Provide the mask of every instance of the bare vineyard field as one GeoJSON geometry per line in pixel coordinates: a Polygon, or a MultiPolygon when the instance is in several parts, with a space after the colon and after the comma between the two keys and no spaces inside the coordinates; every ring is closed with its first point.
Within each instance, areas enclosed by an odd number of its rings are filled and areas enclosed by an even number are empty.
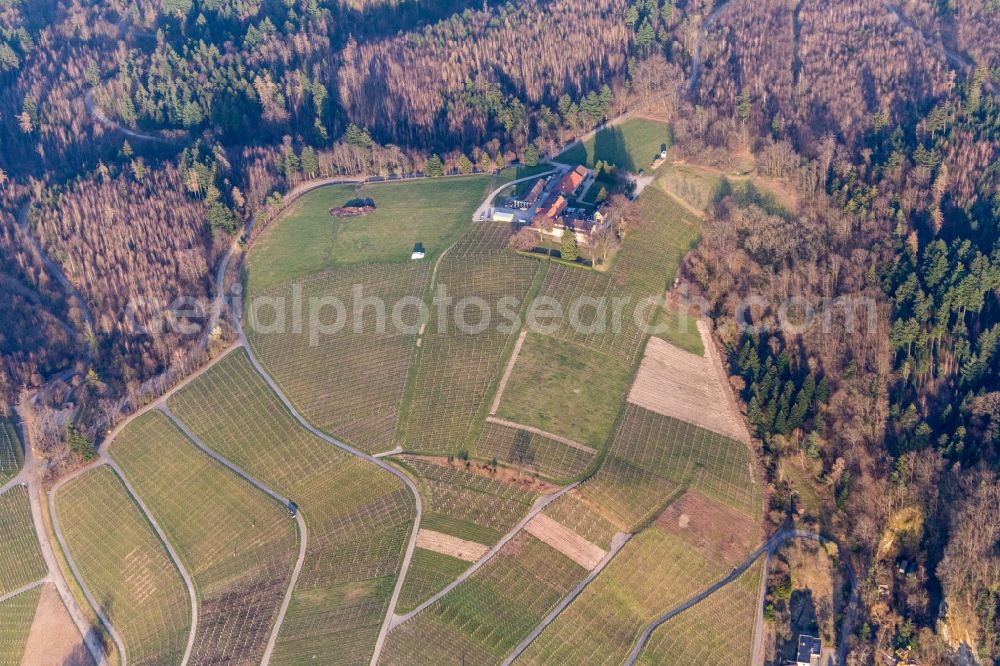
{"type": "Polygon", "coordinates": [[[197,449],[164,415],[152,411],[131,422],[114,440],[109,450],[178,553],[198,592],[200,614],[192,663],[226,662],[242,664],[259,663],[285,592],[298,550],[295,524],[280,505],[197,449]]]}
{"type": "Polygon", "coordinates": [[[447,595],[410,620],[390,632],[380,661],[384,664],[483,664],[500,662],[586,574],[586,570],[539,540],[522,532],[479,570],[447,595]]]}
{"type": "Polygon", "coordinates": [[[582,475],[592,463],[595,454],[534,433],[496,423],[485,423],[475,448],[476,454],[483,459],[496,459],[530,471],[535,471],[544,476],[557,481],[566,482],[582,475]]]}
{"type": "MultiPolygon", "coordinates": [[[[411,331],[399,331],[394,324],[394,307],[402,299],[420,297],[429,273],[429,263],[365,265],[342,268],[269,289],[261,295],[288,304],[286,323],[277,332],[267,333],[268,328],[248,326],[249,341],[255,353],[282,390],[311,423],[368,452],[378,452],[392,448],[392,442],[416,333],[417,308],[410,306],[398,312],[411,331]],[[309,306],[310,302],[321,303],[323,299],[333,299],[345,305],[342,316],[332,307],[309,306]],[[296,298],[302,303],[302,320],[297,326],[293,318],[291,304],[296,298]],[[342,330],[332,333],[332,326],[341,316],[342,330]],[[379,299],[384,306],[366,303],[365,299],[379,299]],[[310,323],[313,318],[328,329],[320,329],[310,323]]],[[[262,308],[261,319],[272,316],[267,308],[262,308]]]]}
{"type": "Polygon", "coordinates": [[[598,450],[605,446],[628,385],[630,368],[614,357],[588,350],[573,343],[536,333],[528,333],[508,381],[497,413],[499,417],[538,428],[562,436],[598,450]]]}
{"type": "Polygon", "coordinates": [[[0,595],[9,593],[44,577],[47,572],[38,543],[31,515],[27,487],[19,485],[0,495],[0,595]]]}
{"type": "Polygon", "coordinates": [[[761,511],[761,484],[756,480],[750,453],[744,444],[693,425],[628,404],[614,437],[608,456],[599,472],[581,487],[582,494],[615,514],[622,529],[631,529],[649,520],[663,509],[667,500],[684,488],[691,487],[748,517],[756,524],[759,520],[761,511]]]}
{"type": "Polygon", "coordinates": [[[22,464],[22,451],[18,436],[13,425],[5,419],[0,418],[0,486],[17,474],[22,464]]]}
{"type": "MultiPolygon", "coordinates": [[[[462,450],[478,413],[486,403],[492,385],[502,369],[504,353],[514,331],[497,331],[496,315],[485,330],[465,332],[458,329],[453,317],[447,317],[444,331],[438,328],[440,306],[432,308],[431,319],[419,350],[402,444],[405,450],[432,453],[447,453],[462,450]]],[[[467,296],[482,298],[493,308],[501,297],[509,296],[521,302],[525,298],[539,269],[538,262],[509,254],[494,256],[496,240],[492,236],[478,232],[463,239],[464,245],[454,247],[442,261],[437,279],[437,294],[446,292],[457,301],[467,296]]],[[[480,321],[477,309],[469,308],[467,321],[474,324],[480,321]]]]}
{"type": "Polygon", "coordinates": [[[584,538],[605,550],[610,548],[612,538],[617,531],[614,524],[600,513],[598,509],[584,499],[578,490],[574,489],[561,497],[544,509],[543,514],[555,520],[584,538]]]}
{"type": "Polygon", "coordinates": [[[490,478],[465,470],[459,460],[452,466],[442,465],[412,456],[403,456],[402,463],[412,474],[416,480],[424,506],[423,527],[487,545],[492,545],[524,516],[537,498],[537,494],[518,488],[498,479],[490,478]]]}
{"type": "Polygon", "coordinates": [[[103,465],[84,474],[60,489],[56,497],[56,505],[68,549],[90,591],[122,638],[129,664],[175,663],[181,660],[189,635],[191,619],[190,601],[181,576],[157,536],[112,469],[103,465]]]}
{"type": "Polygon", "coordinates": [[[39,586],[15,596],[0,603],[0,666],[20,666],[43,587],[39,586]]]}
{"type": "Polygon", "coordinates": [[[322,663],[357,663],[369,659],[401,565],[401,559],[414,517],[413,501],[403,483],[396,477],[370,463],[343,452],[302,428],[255,371],[243,351],[238,349],[169,400],[170,409],[207,446],[278,493],[297,503],[309,531],[306,558],[271,661],[275,665],[315,659],[322,663]]]}
{"type": "Polygon", "coordinates": [[[721,379],[715,371],[710,357],[692,354],[670,344],[659,338],[651,337],[648,342],[636,378],[628,395],[629,402],[649,410],[694,424],[706,429],[737,439],[742,437],[745,429],[726,394],[730,387],[721,385],[721,379]]]}
{"type": "Polygon", "coordinates": [[[521,664],[619,664],[623,662],[642,628],[659,614],[680,603],[724,575],[729,570],[719,564],[702,558],[679,541],[654,527],[645,530],[629,542],[608,566],[539,636],[514,663],[521,664]]]}
{"type": "Polygon", "coordinates": [[[752,659],[751,650],[763,564],[763,557],[737,579],[702,601],[666,622],[655,630],[640,655],[638,663],[651,665],[660,664],[730,664],[734,666],[750,666],[752,659]]]}

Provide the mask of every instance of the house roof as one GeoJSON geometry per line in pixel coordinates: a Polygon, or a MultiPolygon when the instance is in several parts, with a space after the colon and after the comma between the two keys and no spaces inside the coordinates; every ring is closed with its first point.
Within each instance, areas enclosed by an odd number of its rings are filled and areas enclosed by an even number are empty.
{"type": "Polygon", "coordinates": [[[569,218],[563,218],[562,223],[563,228],[573,229],[574,231],[584,233],[590,233],[595,226],[595,222],[592,220],[588,220],[577,218],[567,219],[569,218]]]}
{"type": "Polygon", "coordinates": [[[584,167],[578,166],[572,171],[566,174],[561,181],[558,190],[563,193],[569,194],[575,191],[585,179],[588,172],[584,167]]]}
{"type": "Polygon", "coordinates": [[[525,201],[530,204],[534,204],[540,196],[545,186],[545,181],[543,178],[539,178],[534,184],[525,197],[525,201]]]}
{"type": "Polygon", "coordinates": [[[536,215],[541,214],[551,220],[557,218],[568,206],[568,200],[560,194],[551,194],[536,209],[536,215]]]}
{"type": "Polygon", "coordinates": [[[807,664],[809,664],[813,655],[817,656],[821,654],[821,639],[805,634],[801,634],[799,637],[797,655],[797,662],[807,664]]]}

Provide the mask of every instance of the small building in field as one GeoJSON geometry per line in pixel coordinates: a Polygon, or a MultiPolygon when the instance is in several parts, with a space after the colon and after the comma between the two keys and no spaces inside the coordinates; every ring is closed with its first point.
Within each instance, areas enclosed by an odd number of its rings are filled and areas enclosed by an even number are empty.
{"type": "Polygon", "coordinates": [[[494,211],[492,218],[494,222],[508,223],[513,223],[515,219],[515,214],[511,212],[498,211],[494,211]]]}
{"type": "Polygon", "coordinates": [[[578,166],[565,175],[561,181],[557,189],[561,193],[567,195],[573,194],[585,180],[589,174],[589,170],[582,166],[578,166]]]}
{"type": "Polygon", "coordinates": [[[800,634],[798,642],[797,656],[796,666],[819,666],[821,657],[822,648],[820,639],[815,637],[804,634],[800,634]]]}
{"type": "Polygon", "coordinates": [[[421,242],[417,242],[414,246],[413,250],[411,254],[411,260],[417,260],[425,258],[425,248],[421,242]]]}

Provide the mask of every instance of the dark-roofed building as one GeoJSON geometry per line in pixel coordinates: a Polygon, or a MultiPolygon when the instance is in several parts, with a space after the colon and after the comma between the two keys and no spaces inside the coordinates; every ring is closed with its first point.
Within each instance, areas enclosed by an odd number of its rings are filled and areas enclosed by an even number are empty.
{"type": "Polygon", "coordinates": [[[804,634],[800,634],[798,644],[796,666],[819,666],[821,655],[821,639],[804,634]]]}
{"type": "Polygon", "coordinates": [[[546,182],[544,178],[539,178],[525,196],[524,201],[533,206],[538,200],[544,189],[546,182]]]}

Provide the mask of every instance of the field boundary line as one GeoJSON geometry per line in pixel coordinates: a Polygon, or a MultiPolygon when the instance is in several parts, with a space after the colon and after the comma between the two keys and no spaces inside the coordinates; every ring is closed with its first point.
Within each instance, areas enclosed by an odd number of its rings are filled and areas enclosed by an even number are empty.
{"type": "MultiPolygon", "coordinates": [[[[708,320],[699,317],[696,323],[706,353],[724,396],[734,424],[739,432],[738,440],[743,442],[749,449],[752,459],[756,460],[756,453],[751,445],[752,439],[744,418],[738,407],[738,403],[732,389],[710,330],[708,320]]],[[[756,472],[750,476],[752,481],[756,485],[757,477],[756,472]]]]}
{"type": "MultiPolygon", "coordinates": [[[[704,211],[701,211],[667,188],[665,184],[658,180],[656,183],[661,191],[662,191],[671,199],[690,213],[704,222],[705,216],[704,211]]],[[[681,221],[691,226],[696,226],[682,219],[681,221]]]]}
{"type": "Polygon", "coordinates": [[[493,416],[488,416],[485,421],[495,424],[526,431],[558,442],[579,450],[597,455],[597,450],[559,435],[545,431],[535,427],[500,418],[493,416]]]}
{"type": "MultiPolygon", "coordinates": [[[[295,517],[300,536],[299,543],[299,552],[290,579],[261,660],[262,666],[269,663],[274,649],[297,582],[303,566],[307,548],[308,538],[307,526],[300,510],[295,517]]],[[[242,469],[223,457],[203,443],[181,420],[174,415],[167,405],[163,404],[158,408],[184,435],[196,447],[213,460],[231,471],[258,490],[269,496],[286,507],[290,507],[290,500],[277,493],[242,469]]]]}
{"type": "MultiPolygon", "coordinates": [[[[72,621],[80,633],[82,641],[93,660],[99,666],[110,666],[110,657],[99,638],[101,629],[98,625],[100,618],[95,613],[94,617],[98,622],[92,622],[90,617],[86,614],[78,596],[70,587],[70,583],[62,564],[65,559],[64,549],[55,531],[51,514],[45,514],[46,505],[41,498],[46,492],[42,486],[41,475],[42,471],[34,459],[32,445],[26,432],[23,444],[24,459],[23,470],[27,478],[26,483],[35,535],[52,584],[72,621]],[[63,559],[58,556],[52,542],[54,537],[63,559]]],[[[100,466],[98,464],[89,464],[87,468],[100,466]]],[[[74,476],[83,470],[79,470],[74,476]]]]}
{"type": "Polygon", "coordinates": [[[51,582],[51,575],[46,575],[45,577],[30,583],[8,593],[0,595],[0,603],[5,602],[24,593],[34,589],[40,586],[51,582]]]}
{"type": "Polygon", "coordinates": [[[512,373],[525,339],[528,333],[528,327],[523,327],[513,349],[511,356],[500,380],[489,414],[491,416],[495,415],[498,410],[509,379],[512,373]]]}
{"type": "Polygon", "coordinates": [[[617,533],[612,538],[611,547],[595,568],[562,599],[542,620],[502,663],[501,666],[509,666],[534,642],[544,629],[548,627],[583,591],[607,566],[634,535],[630,533],[617,533]]]}
{"type": "Polygon", "coordinates": [[[474,563],[447,586],[409,612],[401,616],[392,616],[390,630],[394,629],[403,624],[442,598],[466,580],[480,568],[489,561],[526,526],[528,522],[550,504],[563,495],[579,485],[578,481],[550,494],[539,497],[527,514],[482,557],[474,563]]]}
{"type": "MultiPolygon", "coordinates": [[[[128,660],[122,639],[106,614],[97,602],[82,575],[69,548],[62,530],[56,506],[55,499],[58,490],[68,482],[83,474],[75,474],[64,478],[49,491],[48,496],[49,513],[55,535],[67,563],[81,590],[94,611],[105,627],[118,649],[121,659],[121,666],[127,666],[128,660]]],[[[91,471],[106,464],[103,460],[98,464],[82,468],[87,471],[91,471]]]]}
{"type": "Polygon", "coordinates": [[[415,507],[415,517],[394,589],[389,602],[370,662],[370,666],[376,665],[390,625],[414,552],[422,514],[422,505],[420,495],[414,482],[402,472],[382,460],[359,450],[321,431],[306,420],[295,408],[288,397],[282,392],[274,380],[265,370],[250,347],[240,317],[234,317],[239,334],[240,341],[248,358],[258,375],[263,379],[293,417],[303,428],[333,446],[370,462],[400,479],[410,491],[414,499],[415,507]]]}
{"type": "Polygon", "coordinates": [[[129,494],[159,538],[182,578],[188,591],[191,605],[191,625],[187,645],[180,666],[185,666],[189,663],[194,647],[197,631],[199,608],[196,591],[192,580],[175,549],[146,505],[116,462],[109,457],[105,460],[108,465],[118,477],[129,494]]]}

